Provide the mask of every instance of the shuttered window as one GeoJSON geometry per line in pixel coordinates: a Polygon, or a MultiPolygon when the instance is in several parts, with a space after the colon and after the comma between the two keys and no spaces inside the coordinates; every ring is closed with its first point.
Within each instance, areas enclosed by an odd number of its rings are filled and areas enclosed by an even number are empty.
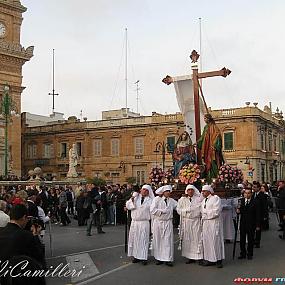
{"type": "Polygon", "coordinates": [[[224,150],[233,150],[233,132],[225,132],[224,135],[224,150]]]}

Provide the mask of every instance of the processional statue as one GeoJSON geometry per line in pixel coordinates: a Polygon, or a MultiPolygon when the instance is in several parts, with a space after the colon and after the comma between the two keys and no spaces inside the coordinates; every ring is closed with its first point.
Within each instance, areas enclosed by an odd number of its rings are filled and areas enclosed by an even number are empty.
{"type": "Polygon", "coordinates": [[[194,147],[192,143],[192,141],[188,132],[184,131],[179,137],[175,145],[174,152],[173,151],[174,169],[174,176],[177,177],[182,167],[188,163],[197,161],[196,160],[196,156],[194,147]]]}
{"type": "Polygon", "coordinates": [[[76,172],[76,167],[78,163],[78,156],[76,146],[77,145],[73,144],[69,151],[69,170],[67,174],[67,177],[70,178],[74,178],[78,177],[77,170],[76,172]]]}
{"type": "MultiPolygon", "coordinates": [[[[221,70],[209,72],[198,72],[198,64],[199,54],[194,50],[193,50],[190,57],[192,61],[192,68],[193,74],[191,75],[172,77],[168,75],[161,81],[168,85],[173,83],[175,88],[178,104],[184,119],[185,127],[185,132],[189,137],[191,143],[191,147],[188,147],[189,154],[184,153],[183,157],[187,158],[191,157],[195,154],[195,162],[200,165],[204,165],[205,170],[204,175],[208,181],[218,176],[219,167],[223,164],[222,147],[222,139],[221,134],[212,117],[209,113],[199,81],[199,79],[217,76],[221,76],[225,77],[231,73],[230,69],[222,68],[221,70]],[[195,141],[196,154],[191,141],[195,141]],[[201,128],[204,128],[202,136],[201,135],[201,128]]],[[[185,159],[181,164],[181,160],[177,159],[180,147],[178,143],[179,139],[178,139],[173,157],[176,171],[175,172],[176,178],[179,173],[179,169],[186,164],[185,159]]],[[[191,162],[190,158],[187,162],[191,162]]]]}

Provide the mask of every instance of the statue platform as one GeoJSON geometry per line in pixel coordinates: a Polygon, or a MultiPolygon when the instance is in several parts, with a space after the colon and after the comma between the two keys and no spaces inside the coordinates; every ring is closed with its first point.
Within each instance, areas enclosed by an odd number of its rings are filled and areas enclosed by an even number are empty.
{"type": "MultiPolygon", "coordinates": [[[[220,197],[221,198],[225,198],[236,197],[240,196],[240,189],[232,185],[228,185],[226,186],[218,182],[216,184],[215,182],[214,194],[220,197]]],[[[186,184],[180,183],[178,183],[176,189],[171,193],[171,197],[176,200],[177,200],[183,196],[184,195],[185,195],[186,184]]],[[[199,187],[195,186],[200,190],[201,190],[201,187],[199,187]]]]}

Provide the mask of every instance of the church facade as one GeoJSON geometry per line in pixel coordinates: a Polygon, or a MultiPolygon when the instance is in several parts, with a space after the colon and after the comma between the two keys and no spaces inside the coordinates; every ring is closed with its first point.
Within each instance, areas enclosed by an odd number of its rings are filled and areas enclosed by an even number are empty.
{"type": "Polygon", "coordinates": [[[33,47],[24,48],[21,44],[20,38],[21,32],[21,27],[23,19],[22,14],[26,11],[25,7],[21,5],[20,0],[0,0],[0,101],[1,105],[0,130],[0,175],[4,174],[5,153],[7,156],[7,164],[8,174],[21,175],[21,105],[21,95],[24,88],[22,85],[22,67],[24,63],[30,60],[33,55],[33,47]],[[9,99],[9,106],[4,107],[4,87],[9,89],[8,93],[9,99]],[[5,152],[5,132],[6,125],[8,125],[7,130],[7,148],[5,152]]]}

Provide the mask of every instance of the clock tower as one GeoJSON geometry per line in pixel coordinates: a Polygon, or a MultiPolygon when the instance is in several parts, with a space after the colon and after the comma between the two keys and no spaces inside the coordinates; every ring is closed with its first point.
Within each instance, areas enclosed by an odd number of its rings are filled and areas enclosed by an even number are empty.
{"type": "Polygon", "coordinates": [[[22,47],[20,40],[21,33],[22,15],[26,10],[19,0],[0,0],[0,102],[1,106],[0,123],[0,175],[4,175],[5,157],[5,132],[8,120],[7,135],[7,163],[8,173],[19,176],[21,175],[21,94],[25,87],[22,86],[22,67],[26,61],[29,61],[33,55],[33,46],[26,48],[22,47]],[[9,113],[9,115],[5,117],[3,108],[4,88],[7,84],[9,87],[8,95],[14,112],[9,113]]]}

